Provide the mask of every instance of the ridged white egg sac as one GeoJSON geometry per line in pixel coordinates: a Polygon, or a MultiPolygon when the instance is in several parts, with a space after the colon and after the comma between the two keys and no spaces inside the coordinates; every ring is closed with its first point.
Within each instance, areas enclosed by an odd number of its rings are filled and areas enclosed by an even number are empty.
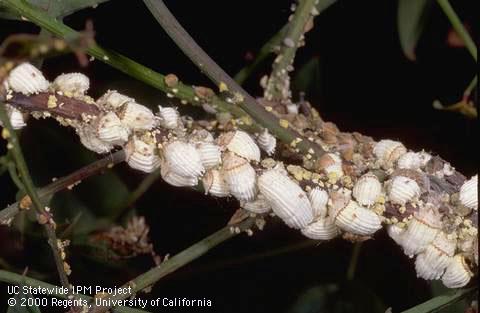
{"type": "Polygon", "coordinates": [[[113,145],[122,145],[127,142],[130,134],[130,130],[123,125],[118,117],[115,113],[111,111],[100,117],[99,117],[96,125],[97,129],[97,133],[100,140],[109,143],[113,145]]]}
{"type": "MultiPolygon", "coordinates": [[[[20,129],[26,126],[27,125],[25,121],[24,115],[21,111],[14,107],[8,104],[5,105],[5,106],[10,123],[13,129],[16,130],[20,129]]],[[[0,122],[0,126],[3,126],[1,120],[0,122]]]]}
{"type": "Polygon", "coordinates": [[[326,216],[327,214],[327,205],[329,198],[329,197],[328,193],[324,190],[318,187],[316,187],[308,191],[308,197],[310,201],[313,212],[315,218],[322,217],[322,218],[326,216]]]}
{"type": "Polygon", "coordinates": [[[103,107],[107,109],[111,109],[115,110],[120,108],[129,102],[135,102],[135,100],[134,99],[120,93],[115,90],[108,90],[105,94],[96,101],[96,103],[99,107],[103,107]]]}
{"type": "Polygon", "coordinates": [[[178,112],[175,108],[158,106],[159,108],[159,115],[161,119],[160,125],[165,128],[170,129],[174,129],[180,126],[180,116],[178,112]]]}
{"type": "Polygon", "coordinates": [[[260,192],[270,204],[274,213],[284,221],[289,227],[297,229],[302,229],[304,228],[313,221],[313,210],[307,195],[292,179],[275,169],[271,169],[264,172],[258,179],[258,185],[260,192]]]}
{"type": "Polygon", "coordinates": [[[395,224],[391,224],[386,226],[387,233],[391,239],[392,238],[398,245],[401,245],[402,238],[402,234],[405,232],[406,228],[403,228],[395,224]]]}
{"type": "Polygon", "coordinates": [[[224,178],[230,192],[234,197],[241,201],[250,201],[254,199],[257,193],[256,182],[256,174],[254,169],[247,160],[231,152],[225,154],[223,160],[223,165],[221,173],[224,178]]]}
{"type": "Polygon", "coordinates": [[[120,110],[118,114],[123,124],[127,127],[133,130],[149,130],[153,128],[156,124],[155,116],[152,111],[148,108],[144,106],[134,102],[127,102],[120,110]]]}
{"type": "Polygon", "coordinates": [[[432,243],[430,243],[424,251],[417,255],[415,262],[415,265],[417,276],[427,280],[439,279],[442,275],[454,256],[456,244],[456,240],[452,239],[448,239],[446,234],[441,231],[437,235],[432,243]]]}
{"type": "Polygon", "coordinates": [[[467,207],[471,209],[476,210],[478,209],[478,175],[475,175],[461,186],[459,194],[459,199],[462,204],[467,207]]]}
{"type": "Polygon", "coordinates": [[[206,171],[202,163],[201,156],[200,154],[193,144],[180,141],[174,141],[165,145],[163,151],[163,155],[168,166],[171,171],[181,176],[192,177],[199,177],[206,171]]]}
{"type": "Polygon", "coordinates": [[[331,217],[317,217],[314,221],[304,228],[301,231],[303,235],[311,239],[318,240],[330,240],[336,237],[340,234],[340,230],[335,224],[331,217]]]}
{"type": "Polygon", "coordinates": [[[334,212],[334,220],[336,225],[340,228],[345,231],[356,235],[365,236],[373,235],[377,231],[381,228],[381,220],[379,216],[374,212],[368,209],[361,206],[355,201],[351,200],[345,207],[338,210],[334,212]]]}
{"type": "Polygon", "coordinates": [[[99,139],[96,129],[94,126],[87,124],[80,127],[77,127],[76,130],[81,142],[86,148],[99,154],[103,154],[109,152],[115,147],[111,144],[103,141],[99,139]]]}
{"type": "Polygon", "coordinates": [[[183,176],[170,170],[168,163],[162,162],[161,167],[161,173],[160,173],[163,180],[169,184],[176,187],[190,187],[197,186],[198,182],[198,178],[195,176],[183,176]]]}
{"type": "Polygon", "coordinates": [[[262,150],[263,150],[270,156],[274,154],[275,153],[276,145],[276,138],[268,132],[268,128],[267,130],[266,128],[262,134],[258,136],[257,140],[258,144],[262,150]]]}
{"type": "Polygon", "coordinates": [[[39,70],[30,63],[22,63],[15,67],[9,74],[7,80],[8,86],[11,90],[27,95],[43,92],[47,91],[49,87],[50,83],[46,79],[40,70],[39,70]]]}
{"type": "Polygon", "coordinates": [[[368,173],[359,178],[359,179],[355,184],[353,190],[353,195],[359,204],[369,206],[373,205],[376,201],[376,200],[380,195],[382,191],[382,186],[380,182],[377,177],[373,173],[368,173]]]}
{"type": "Polygon", "coordinates": [[[400,157],[407,152],[407,151],[403,144],[400,142],[386,139],[388,140],[381,140],[374,145],[373,153],[377,158],[384,169],[390,169],[400,157]]]}
{"type": "Polygon", "coordinates": [[[344,174],[342,167],[342,159],[337,155],[333,153],[327,153],[322,156],[319,160],[320,168],[321,169],[328,175],[335,175],[336,178],[341,178],[344,174]]]}
{"type": "Polygon", "coordinates": [[[258,214],[262,214],[270,212],[272,209],[270,205],[263,195],[259,194],[254,200],[250,201],[241,201],[240,203],[240,207],[250,212],[258,214]]]}
{"type": "Polygon", "coordinates": [[[203,187],[205,191],[205,194],[209,194],[216,197],[229,197],[229,190],[228,186],[223,177],[221,171],[214,169],[208,170],[202,179],[203,187]]]}
{"type": "Polygon", "coordinates": [[[220,147],[213,143],[207,142],[199,142],[195,144],[195,146],[199,153],[201,157],[201,161],[203,165],[206,169],[209,169],[215,167],[221,163],[221,152],[220,147]]]}
{"type": "Polygon", "coordinates": [[[160,167],[161,160],[155,152],[155,145],[152,143],[148,143],[138,138],[134,137],[133,136],[125,148],[126,158],[128,164],[131,168],[139,170],[143,172],[150,173],[154,171],[160,167]]]}
{"type": "Polygon", "coordinates": [[[415,152],[408,152],[404,154],[398,159],[397,164],[398,168],[403,169],[409,169],[416,170],[421,168],[423,163],[420,154],[415,152]]]}
{"type": "Polygon", "coordinates": [[[402,234],[401,243],[400,243],[403,248],[406,255],[412,257],[416,254],[421,252],[434,240],[436,235],[440,232],[441,226],[440,216],[431,209],[426,207],[424,208],[420,208],[419,212],[415,212],[412,219],[408,224],[407,230],[402,234]]]}
{"type": "Polygon", "coordinates": [[[388,188],[388,196],[390,201],[397,204],[403,205],[410,201],[411,201],[420,196],[421,191],[419,186],[416,181],[410,178],[402,176],[395,176],[391,181],[388,188]]]}
{"type": "Polygon", "coordinates": [[[52,84],[53,88],[57,91],[60,91],[68,95],[68,94],[79,95],[83,95],[87,92],[90,87],[90,82],[89,78],[85,75],[81,73],[68,73],[66,74],[62,74],[56,77],[52,84]]]}
{"type": "Polygon", "coordinates": [[[228,150],[250,161],[260,161],[260,152],[259,148],[255,142],[250,135],[243,131],[238,130],[233,132],[229,132],[221,135],[218,139],[218,144],[228,150]]]}
{"type": "Polygon", "coordinates": [[[448,288],[459,288],[463,287],[468,284],[473,274],[469,268],[468,264],[467,264],[463,255],[458,254],[455,255],[446,269],[442,277],[442,283],[448,288]]]}

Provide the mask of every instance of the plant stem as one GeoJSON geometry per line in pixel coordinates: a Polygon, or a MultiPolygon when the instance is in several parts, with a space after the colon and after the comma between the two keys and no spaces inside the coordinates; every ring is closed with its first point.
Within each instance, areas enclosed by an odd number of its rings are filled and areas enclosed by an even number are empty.
{"type": "Polygon", "coordinates": [[[475,44],[468,32],[465,28],[462,22],[450,4],[448,0],[436,0],[452,25],[454,29],[460,37],[464,43],[467,49],[473,57],[476,62],[477,60],[477,49],[475,44]]]}
{"type": "MultiPolygon", "coordinates": [[[[268,130],[284,143],[289,144],[298,138],[302,138],[302,136],[290,127],[283,127],[277,117],[266,111],[264,107],[258,104],[256,100],[250,95],[203,51],[203,50],[185,30],[176,19],[161,0],[143,0],[158,22],[166,32],[183,52],[189,57],[192,62],[214,82],[219,86],[220,90],[225,89],[235,94],[240,95],[242,99],[233,103],[232,107],[239,106],[256,121],[268,130]]],[[[305,139],[300,142],[298,148],[304,153],[308,153],[311,149],[317,158],[325,153],[323,149],[318,145],[305,139]]],[[[313,5],[315,0],[305,0],[313,5]]]]}
{"type": "MultiPolygon", "coordinates": [[[[124,287],[131,287],[134,294],[154,284],[164,277],[180,268],[201,256],[205,254],[211,249],[223,242],[236,236],[240,232],[232,231],[233,228],[237,228],[241,231],[248,229],[254,225],[255,218],[249,218],[236,225],[228,225],[211,235],[207,237],[160,264],[159,266],[148,271],[125,284],[124,287]]],[[[88,313],[102,313],[107,311],[109,307],[96,306],[91,308],[88,313]]],[[[132,296],[128,294],[122,295],[118,294],[115,296],[106,298],[110,300],[116,300],[125,299],[132,296]]]]}
{"type": "Polygon", "coordinates": [[[400,313],[431,313],[438,312],[444,308],[449,306],[459,301],[472,294],[478,290],[478,286],[470,288],[457,290],[452,290],[442,295],[429,300],[421,304],[409,309],[400,313]]]}
{"type": "Polygon", "coordinates": [[[361,250],[362,242],[356,242],[353,247],[352,255],[351,257],[349,266],[347,272],[346,277],[348,281],[352,281],[354,278],[358,262],[359,257],[361,250]]]}
{"type": "Polygon", "coordinates": [[[315,9],[315,0],[302,0],[296,9],[284,38],[278,55],[272,66],[272,72],[268,80],[265,90],[265,97],[269,100],[284,102],[291,101],[290,79],[289,72],[294,69],[292,66],[296,52],[300,44],[302,36],[305,32],[305,28],[308,22],[313,19],[312,10],[315,9]]]}
{"type": "MultiPolygon", "coordinates": [[[[23,285],[31,286],[35,288],[39,287],[46,288],[52,291],[52,296],[62,299],[69,299],[69,295],[62,292],[57,292],[60,288],[57,286],[38,280],[25,276],[3,270],[0,270],[0,281],[18,286],[23,285]]],[[[118,307],[113,310],[118,313],[143,313],[148,312],[142,310],[126,307],[118,307]]],[[[76,294],[77,297],[88,301],[92,300],[92,297],[80,294],[76,294]]]]}
{"type": "Polygon", "coordinates": [[[463,95],[464,99],[468,99],[470,96],[473,90],[477,87],[478,81],[478,75],[475,75],[475,76],[471,82],[469,84],[465,90],[463,95]]]}
{"type": "MultiPolygon", "coordinates": [[[[2,134],[8,141],[8,147],[10,150],[12,157],[15,161],[25,189],[32,202],[34,208],[39,216],[49,217],[50,216],[42,203],[33,183],[21,149],[19,143],[18,138],[12,127],[6,111],[5,105],[0,102],[0,119],[4,126],[2,134]]],[[[65,288],[70,288],[67,274],[64,267],[64,263],[58,243],[54,228],[54,223],[52,219],[48,218],[47,222],[43,224],[44,230],[48,238],[48,242],[51,248],[61,283],[65,288]]]]}
{"type": "MultiPolygon", "coordinates": [[[[47,198],[60,191],[65,189],[79,181],[92,176],[104,169],[109,168],[125,160],[125,152],[121,150],[81,168],[67,176],[63,177],[48,185],[39,189],[38,194],[42,201],[46,201],[47,198]]],[[[6,208],[0,211],[0,224],[7,223],[20,211],[19,202],[10,205],[6,208]]]]}
{"type": "Polygon", "coordinates": [[[159,171],[154,171],[154,172],[147,175],[133,192],[131,192],[128,198],[122,206],[118,209],[116,214],[117,218],[123,215],[124,211],[135,203],[144,193],[148,191],[148,190],[161,176],[161,172],[159,171]]]}
{"type": "MultiPolygon", "coordinates": [[[[261,47],[254,61],[250,64],[241,69],[234,77],[236,82],[242,85],[246,80],[259,66],[269,55],[273,53],[276,47],[279,47],[289,28],[290,23],[287,23],[272,37],[261,47]]],[[[320,14],[338,0],[319,0],[315,7],[320,14]]]]}

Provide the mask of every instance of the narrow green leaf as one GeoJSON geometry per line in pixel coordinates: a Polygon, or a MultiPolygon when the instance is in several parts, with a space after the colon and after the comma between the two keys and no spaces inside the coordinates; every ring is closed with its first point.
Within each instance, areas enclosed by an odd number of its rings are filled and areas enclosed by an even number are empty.
{"type": "Polygon", "coordinates": [[[19,286],[18,293],[14,296],[13,300],[14,302],[12,303],[10,298],[9,300],[9,306],[7,310],[6,313],[41,313],[41,311],[35,303],[41,304],[42,298],[37,298],[37,300],[30,294],[25,294],[23,288],[25,281],[23,280],[19,286]],[[11,306],[13,303],[15,303],[13,306],[11,306]]]}
{"type": "Polygon", "coordinates": [[[475,287],[467,289],[452,290],[440,296],[431,299],[423,303],[405,311],[400,313],[431,313],[438,312],[444,308],[454,304],[473,293],[477,290],[478,287],[475,287]]]}
{"type": "Polygon", "coordinates": [[[431,0],[398,0],[397,24],[400,42],[403,51],[407,58],[413,61],[416,59],[415,50],[417,43],[426,24],[428,12],[432,2],[431,0]]]}
{"type": "MultiPolygon", "coordinates": [[[[43,9],[48,12],[51,16],[58,17],[62,18],[72,14],[78,11],[89,7],[94,8],[100,4],[110,0],[28,0],[27,2],[38,7],[43,9]]],[[[0,18],[5,19],[18,20],[22,20],[20,17],[6,8],[0,8],[0,18]]]]}
{"type": "Polygon", "coordinates": [[[293,80],[292,87],[294,94],[298,94],[300,92],[304,92],[311,98],[316,93],[320,93],[321,77],[321,63],[319,57],[314,57],[306,63],[300,67],[294,76],[293,80]]]}

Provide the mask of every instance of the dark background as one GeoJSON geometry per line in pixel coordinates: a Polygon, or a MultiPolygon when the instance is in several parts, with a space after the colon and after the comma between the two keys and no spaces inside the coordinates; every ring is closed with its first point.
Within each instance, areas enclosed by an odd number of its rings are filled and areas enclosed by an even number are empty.
{"type": "MultiPolygon", "coordinates": [[[[319,60],[319,75],[308,97],[326,120],[334,121],[343,131],[358,131],[378,139],[385,138],[398,139],[414,150],[422,149],[439,154],[467,176],[477,173],[476,148],[478,144],[477,123],[456,113],[438,111],[432,108],[433,100],[438,99],[446,105],[457,102],[476,71],[476,66],[466,49],[449,47],[446,42],[450,24],[439,8],[434,5],[425,31],[419,41],[416,63],[407,60],[401,51],[396,28],[396,1],[340,1],[316,18],[314,30],[307,34],[307,46],[299,51],[295,64],[297,69],[315,57],[319,60]]],[[[163,308],[151,311],[178,312],[329,312],[323,305],[335,303],[337,312],[380,312],[389,306],[397,313],[432,297],[431,284],[416,278],[413,264],[382,231],[363,245],[354,282],[347,283],[345,279],[353,245],[340,239],[304,248],[305,240],[300,234],[271,219],[263,232],[256,232],[253,238],[242,235],[219,246],[200,259],[160,281],[146,297],[184,297],[213,299],[214,307],[205,309],[163,308]],[[338,286],[340,292],[328,294],[326,285],[338,286]],[[277,254],[277,249],[285,247],[285,251],[277,254]],[[374,309],[375,303],[383,309],[374,309]]],[[[258,50],[287,20],[291,1],[187,1],[165,1],[182,24],[214,60],[232,75],[247,64],[245,56],[258,50]]],[[[117,0],[75,14],[64,21],[80,31],[88,18],[94,22],[97,43],[113,49],[161,73],[174,73],[187,83],[206,86],[211,84],[175,46],[152,17],[141,1],[123,1],[117,0]]],[[[151,238],[159,255],[174,254],[224,226],[237,205],[233,200],[216,200],[185,189],[177,189],[159,181],[136,205],[137,213],[145,216],[151,228],[151,238]]],[[[61,177],[91,161],[96,156],[81,149],[72,131],[57,126],[53,121],[32,121],[22,133],[22,144],[35,181],[39,186],[48,184],[52,177],[61,177]]],[[[61,209],[56,219],[75,217],[68,212],[88,211],[81,218],[87,224],[100,218],[107,220],[127,189],[133,190],[145,176],[121,164],[108,174],[84,182],[72,192],[62,192],[53,199],[52,208],[61,209]]],[[[12,269],[19,271],[28,266],[32,275],[56,284],[53,262],[37,228],[21,228],[28,217],[22,217],[12,228],[0,227],[0,259],[4,259],[12,269]]],[[[92,83],[91,96],[99,96],[109,88],[117,88],[153,107],[171,102],[160,93],[97,61],[92,62],[87,68],[80,68],[74,57],[66,56],[45,61],[43,69],[50,80],[62,72],[81,71],[90,76],[92,83]]],[[[151,267],[151,259],[141,257],[125,262],[97,262],[82,247],[73,245],[69,253],[73,274],[70,279],[77,285],[120,285],[151,267]]],[[[475,1],[451,1],[454,8],[470,28],[474,37],[479,34],[475,1]]],[[[0,39],[15,32],[39,32],[32,24],[0,20],[0,39]]],[[[0,177],[0,208],[14,201],[16,190],[7,174],[0,177]]],[[[269,72],[270,60],[245,83],[253,95],[260,95],[259,78],[269,72]]],[[[4,297],[0,296],[0,310],[5,307],[4,297]]],[[[181,108],[184,113],[199,113],[181,108]]]]}

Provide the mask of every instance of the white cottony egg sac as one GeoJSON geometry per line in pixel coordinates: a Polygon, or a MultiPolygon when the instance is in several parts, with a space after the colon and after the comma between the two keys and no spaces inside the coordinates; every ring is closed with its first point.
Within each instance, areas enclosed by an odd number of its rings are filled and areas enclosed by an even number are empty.
{"type": "Polygon", "coordinates": [[[449,239],[445,233],[442,231],[438,233],[433,242],[428,245],[424,251],[417,255],[415,262],[415,265],[417,276],[427,280],[439,279],[442,275],[446,268],[450,263],[454,255],[456,246],[456,239],[449,239]]]}
{"type": "Polygon", "coordinates": [[[325,190],[318,188],[320,187],[316,187],[308,191],[308,197],[310,201],[312,207],[313,213],[315,218],[320,217],[325,217],[327,214],[327,205],[329,197],[327,192],[325,190]]]}
{"type": "Polygon", "coordinates": [[[382,191],[382,186],[378,179],[375,175],[371,173],[367,173],[358,180],[354,186],[353,191],[353,195],[359,204],[369,206],[373,205],[378,197],[379,197],[382,191]]]}
{"type": "Polygon", "coordinates": [[[180,116],[178,112],[175,108],[158,106],[159,108],[159,115],[161,119],[160,123],[162,127],[169,129],[174,129],[180,126],[180,116]]]}
{"type": "Polygon", "coordinates": [[[43,92],[47,91],[49,87],[50,83],[46,79],[40,70],[39,70],[30,63],[22,63],[14,68],[9,74],[7,78],[7,83],[9,88],[14,91],[27,95],[43,92]]]}
{"type": "Polygon", "coordinates": [[[442,277],[442,281],[445,286],[449,288],[459,288],[463,287],[467,285],[473,275],[468,265],[465,260],[464,256],[460,254],[456,254],[453,258],[446,269],[442,277]]]}
{"type": "MultiPolygon", "coordinates": [[[[24,115],[21,111],[14,107],[8,104],[5,105],[5,106],[10,123],[13,129],[16,130],[21,129],[27,125],[25,121],[24,115]]],[[[1,120],[0,122],[0,126],[3,126],[1,120]]]]}
{"type": "Polygon", "coordinates": [[[400,157],[397,162],[398,168],[403,169],[409,169],[416,170],[422,167],[423,165],[422,158],[420,154],[415,152],[407,152],[400,157]]]}
{"type": "Polygon", "coordinates": [[[403,205],[408,202],[413,200],[419,196],[421,191],[419,186],[416,181],[410,178],[402,176],[395,176],[391,181],[389,185],[388,192],[389,200],[397,204],[403,205]]]}
{"type": "Polygon", "coordinates": [[[388,169],[392,167],[395,163],[403,154],[407,153],[405,146],[400,142],[395,141],[391,140],[379,140],[374,147],[373,152],[379,161],[381,165],[384,169],[388,169]]]}
{"type": "Polygon", "coordinates": [[[202,163],[201,156],[193,144],[177,140],[166,144],[163,149],[163,155],[168,166],[171,171],[181,176],[192,177],[199,177],[206,171],[202,163]]]}
{"type": "Polygon", "coordinates": [[[265,129],[262,134],[259,135],[257,139],[258,144],[262,150],[263,150],[270,156],[274,154],[276,147],[276,138],[268,132],[268,129],[265,129]]]}
{"type": "Polygon", "coordinates": [[[69,73],[65,74],[62,74],[56,77],[52,84],[52,86],[56,91],[60,91],[66,94],[81,95],[85,94],[88,90],[90,86],[90,82],[89,78],[85,75],[81,73],[69,73]]]}
{"type": "Polygon", "coordinates": [[[401,241],[400,243],[403,248],[406,255],[412,257],[416,254],[424,250],[435,238],[441,228],[440,216],[432,208],[426,207],[421,207],[419,211],[414,213],[413,217],[409,223],[406,231],[401,236],[401,241]]]}
{"type": "Polygon", "coordinates": [[[109,153],[114,147],[112,144],[102,141],[98,136],[96,128],[93,125],[87,124],[76,128],[76,130],[81,142],[86,148],[99,154],[109,153]]]}
{"type": "Polygon", "coordinates": [[[97,133],[99,138],[103,141],[109,143],[113,145],[122,145],[127,142],[130,134],[130,130],[123,125],[118,117],[115,113],[110,111],[104,115],[98,118],[96,122],[97,133]]]}
{"type": "Polygon", "coordinates": [[[180,187],[192,187],[197,185],[198,183],[198,177],[196,176],[183,176],[178,174],[178,173],[171,171],[170,167],[169,166],[166,162],[162,162],[161,167],[161,176],[164,181],[173,186],[180,187]]]}
{"type": "Polygon", "coordinates": [[[135,100],[134,99],[119,93],[115,90],[108,90],[105,94],[96,101],[96,103],[99,107],[103,107],[107,109],[114,109],[114,110],[118,109],[124,105],[129,102],[135,102],[135,100]]]}
{"type": "Polygon", "coordinates": [[[476,210],[478,209],[478,175],[476,175],[472,177],[472,178],[468,180],[461,186],[459,194],[459,199],[462,204],[467,207],[471,209],[476,210]]]}
{"type": "Polygon", "coordinates": [[[318,240],[328,240],[332,239],[336,237],[340,234],[340,229],[336,225],[331,217],[317,217],[314,221],[304,228],[301,231],[303,235],[311,239],[318,240]]]}
{"type": "Polygon", "coordinates": [[[258,185],[260,192],[270,204],[274,213],[278,216],[289,226],[293,228],[300,229],[304,228],[313,221],[313,210],[307,195],[293,180],[279,171],[274,169],[271,169],[264,172],[258,179],[258,185]]]}
{"type": "Polygon", "coordinates": [[[271,211],[271,206],[262,194],[258,194],[256,199],[255,199],[251,201],[241,201],[240,203],[240,207],[250,212],[258,214],[269,213],[267,212],[271,211]]]}
{"type": "Polygon", "coordinates": [[[337,155],[333,153],[328,153],[326,154],[325,154],[319,159],[320,167],[327,175],[332,176],[332,175],[338,178],[342,177],[344,175],[342,165],[343,163],[341,158],[337,155]]]}
{"type": "Polygon", "coordinates": [[[227,152],[224,156],[222,169],[221,173],[226,182],[231,194],[240,201],[250,201],[254,199],[257,193],[256,182],[256,174],[254,169],[247,160],[231,152],[227,152]]]}
{"type": "Polygon", "coordinates": [[[155,146],[153,143],[149,143],[133,136],[125,148],[126,158],[128,165],[133,168],[147,173],[151,173],[160,167],[161,160],[155,152],[155,146]]]}
{"type": "Polygon", "coordinates": [[[238,130],[233,132],[229,132],[221,135],[218,139],[218,144],[223,147],[232,152],[250,161],[260,161],[260,152],[259,148],[255,142],[250,135],[243,131],[238,130]]]}
{"type": "Polygon", "coordinates": [[[391,224],[386,226],[387,233],[391,239],[392,238],[398,245],[401,245],[402,235],[405,232],[406,228],[403,228],[395,224],[391,224]]]}
{"type": "Polygon", "coordinates": [[[201,157],[201,161],[203,165],[206,169],[209,169],[215,167],[221,163],[221,152],[220,147],[213,143],[209,142],[203,142],[203,141],[195,144],[195,146],[199,153],[201,157]]]}
{"type": "Polygon", "coordinates": [[[364,236],[368,236],[372,235],[381,228],[381,220],[379,216],[374,212],[368,209],[361,206],[355,201],[351,200],[345,207],[338,210],[334,213],[334,220],[336,225],[343,230],[350,233],[357,235],[364,236]]]}
{"type": "Polygon", "coordinates": [[[127,127],[133,130],[149,130],[153,128],[156,124],[155,116],[151,110],[144,106],[140,104],[133,102],[126,102],[120,110],[118,114],[123,124],[127,127]]]}
{"type": "Polygon", "coordinates": [[[228,186],[223,177],[221,171],[214,169],[208,170],[202,179],[203,187],[205,191],[205,194],[209,194],[216,197],[225,197],[229,196],[229,190],[228,186]]]}

